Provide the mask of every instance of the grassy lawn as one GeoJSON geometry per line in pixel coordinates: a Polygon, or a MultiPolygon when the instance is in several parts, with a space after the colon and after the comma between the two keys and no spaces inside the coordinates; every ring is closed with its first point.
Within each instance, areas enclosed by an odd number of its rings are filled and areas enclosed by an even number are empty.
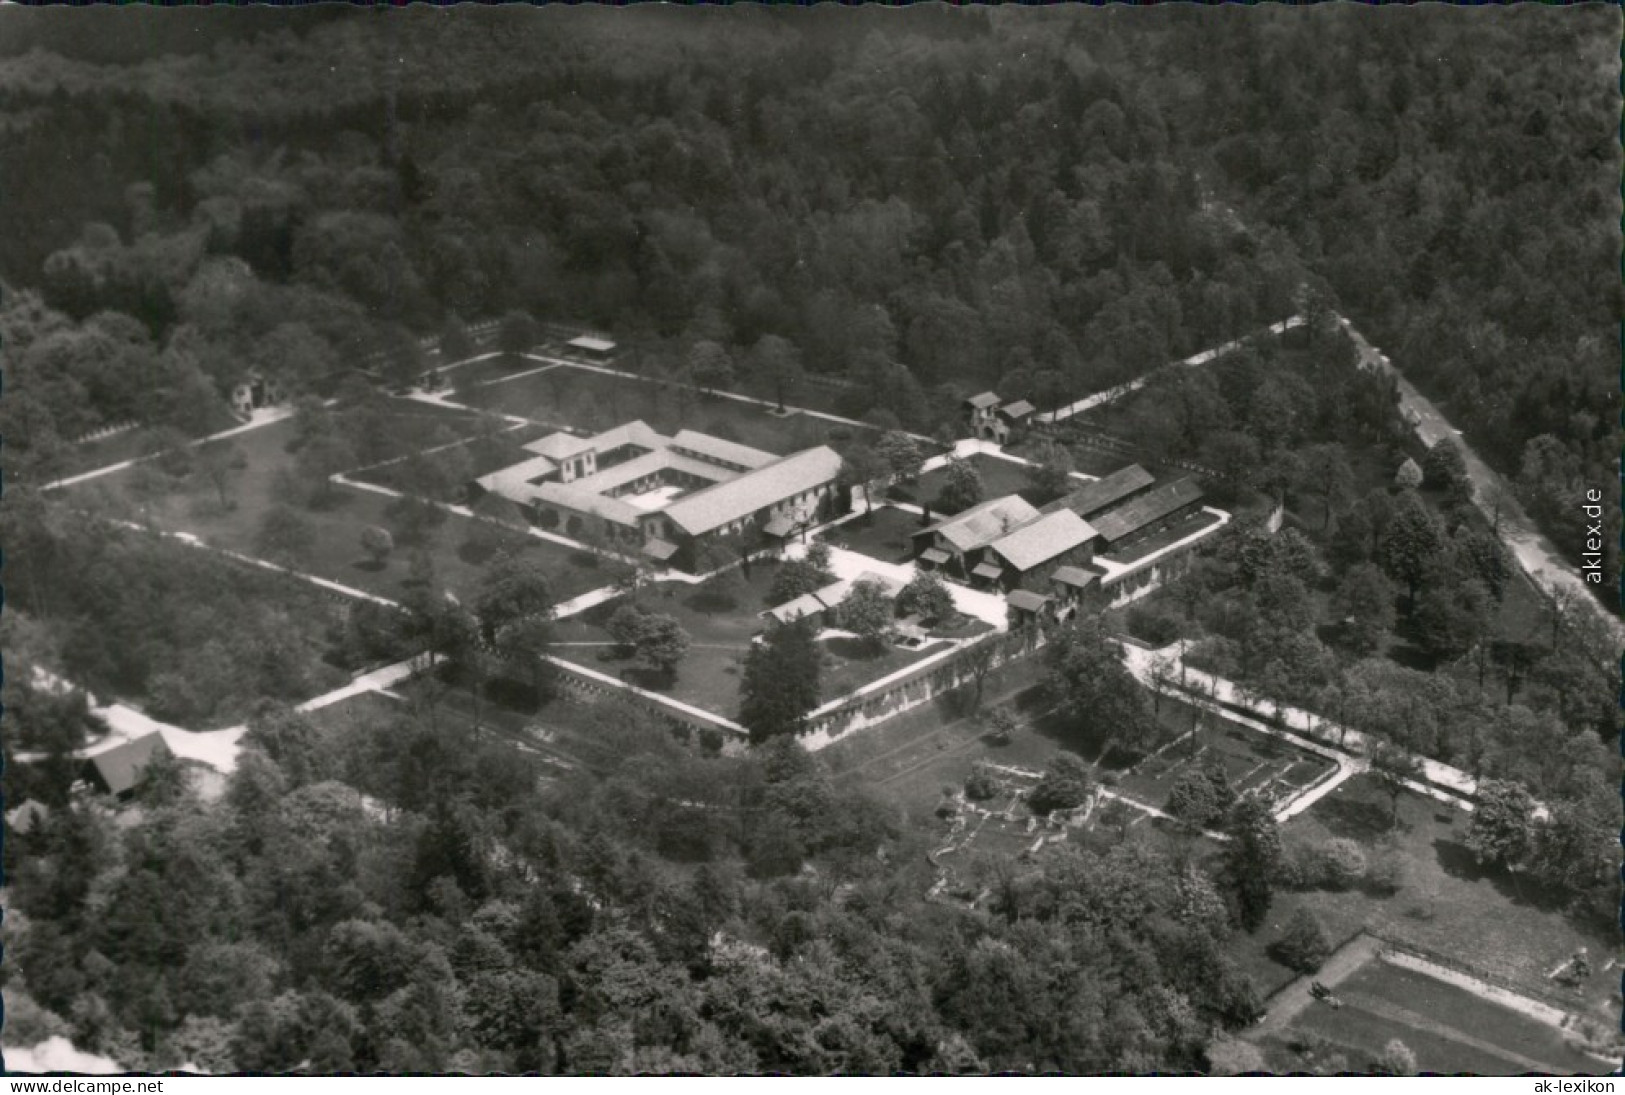
{"type": "MultiPolygon", "coordinates": [[[[472,479],[532,458],[534,454],[523,448],[524,444],[550,432],[544,427],[528,425],[485,436],[470,438],[445,447],[436,447],[425,454],[424,459],[432,465],[437,465],[449,475],[464,479],[472,479]]],[[[350,474],[349,478],[401,490],[407,489],[407,461],[398,460],[373,465],[350,474]]]]}
{"type": "Polygon", "coordinates": [[[1561,1031],[1414,970],[1374,960],[1357,971],[1335,990],[1345,1006],[1338,1010],[1320,1004],[1306,1009],[1293,1024],[1296,1031],[1313,1034],[1343,1049],[1352,1068],[1360,1068],[1377,1057],[1390,1039],[1399,1038],[1415,1053],[1422,1072],[1519,1075],[1531,1067],[1517,1057],[1539,1062],[1552,1072],[1601,1074],[1607,1066],[1567,1046],[1561,1031]],[[1511,1056],[1502,1056],[1491,1051],[1491,1046],[1510,1051],[1511,1056]],[[1409,1014],[1421,1015],[1425,1024],[1409,1020],[1409,1014]]]}
{"type": "Polygon", "coordinates": [[[896,672],[946,649],[950,644],[944,641],[929,641],[915,650],[888,644],[877,650],[859,639],[838,637],[824,639],[819,643],[825,654],[821,690],[824,701],[831,701],[846,695],[871,682],[896,672]]]}
{"type": "MultiPolygon", "coordinates": [[[[1031,500],[1034,496],[1028,485],[1027,466],[979,453],[968,457],[968,461],[981,475],[983,500],[989,500],[1015,493],[1031,500]]],[[[915,501],[930,505],[934,513],[945,514],[956,511],[940,509],[937,504],[938,497],[947,481],[947,468],[937,468],[921,477],[917,485],[909,491],[915,501]]]]}
{"type": "Polygon", "coordinates": [[[891,506],[877,506],[870,516],[859,515],[829,530],[823,537],[836,545],[888,562],[908,562],[912,560],[912,534],[919,531],[922,526],[919,516],[891,506]]]}
{"type": "Polygon", "coordinates": [[[801,415],[775,416],[768,408],[690,392],[679,397],[678,390],[650,382],[561,367],[480,387],[472,405],[562,428],[569,425],[583,430],[600,430],[638,418],[668,436],[686,427],[775,453],[788,454],[821,444],[838,444],[863,427],[847,427],[801,415]]]}
{"type": "MultiPolygon", "coordinates": [[[[151,431],[144,428],[135,428],[95,440],[68,445],[64,448],[59,476],[64,478],[142,456],[148,452],[151,440],[151,431]]],[[[224,431],[239,423],[223,402],[214,406],[204,434],[224,431]]]]}
{"type": "Polygon", "coordinates": [[[1294,975],[1265,954],[1297,908],[1307,908],[1320,920],[1329,939],[1340,942],[1363,928],[1444,957],[1441,962],[1479,970],[1533,995],[1559,993],[1573,1009],[1609,1025],[1618,1020],[1617,978],[1598,972],[1578,994],[1563,991],[1545,976],[1583,945],[1594,955],[1610,952],[1614,939],[1604,928],[1580,923],[1543,898],[1532,884],[1520,888],[1503,874],[1480,869],[1464,845],[1468,816],[1426,797],[1407,793],[1399,801],[1399,826],[1390,830],[1389,800],[1373,777],[1362,775],[1349,780],[1282,828],[1285,841],[1318,846],[1333,837],[1347,837],[1363,845],[1369,859],[1390,854],[1401,866],[1401,888],[1392,896],[1358,889],[1342,892],[1277,892],[1265,927],[1253,936],[1239,936],[1235,956],[1265,996],[1290,981],[1294,975]]]}
{"type": "MultiPolygon", "coordinates": [[[[729,718],[738,715],[740,678],[753,636],[763,629],[759,613],[765,608],[777,565],[755,564],[737,601],[724,602],[708,591],[682,583],[656,583],[639,592],[640,603],[649,610],[674,616],[690,637],[690,649],[673,682],[649,676],[634,668],[632,660],[619,657],[605,625],[624,601],[606,603],[556,625],[556,656],[729,718]]],[[[823,699],[832,700],[942,650],[947,643],[931,642],[916,651],[890,645],[875,653],[854,639],[824,639],[823,699]]]]}
{"type": "MultiPolygon", "coordinates": [[[[1131,462],[1119,455],[1080,445],[1070,445],[1068,450],[1072,458],[1074,470],[1098,478],[1117,471],[1131,462]]],[[[1043,458],[1047,442],[1037,438],[1029,438],[1005,447],[1005,451],[1012,455],[1035,461],[1043,458]]],[[[1153,471],[1152,467],[1142,461],[1142,465],[1153,471]]]]}
{"type": "MultiPolygon", "coordinates": [[[[98,499],[106,512],[137,517],[143,512],[160,529],[194,534],[211,545],[258,557],[257,537],[264,514],[279,502],[278,473],[292,471],[294,459],[286,450],[295,433],[293,421],[282,421],[231,439],[246,458],[248,466],[233,475],[227,492],[233,506],[222,510],[214,487],[195,471],[184,480],[172,480],[153,469],[135,467],[71,488],[69,497],[85,502],[98,499]],[[142,483],[157,480],[165,489],[149,496],[142,483]]],[[[367,557],[360,544],[361,531],[370,526],[392,527],[386,511],[393,500],[366,490],[336,487],[331,502],[317,511],[295,506],[312,528],[312,541],[298,567],[310,573],[392,599],[401,597],[408,574],[407,552],[399,550],[380,567],[367,557]]],[[[448,513],[445,522],[432,535],[430,547],[440,582],[465,600],[473,596],[490,551],[469,542],[476,522],[448,513]]],[[[605,584],[596,558],[529,537],[522,550],[543,562],[554,576],[559,597],[567,597],[605,584]]],[[[402,424],[420,426],[439,417],[406,415],[402,424]]]]}
{"type": "Polygon", "coordinates": [[[614,676],[731,719],[737,714],[740,673],[753,636],[763,627],[758,613],[765,609],[776,566],[755,564],[742,592],[736,602],[721,601],[709,592],[683,583],[655,583],[639,592],[639,602],[648,610],[673,616],[690,636],[690,648],[673,681],[647,679],[634,669],[630,660],[618,658],[605,625],[625,600],[602,604],[576,617],[557,623],[555,654],[563,659],[614,676]]]}

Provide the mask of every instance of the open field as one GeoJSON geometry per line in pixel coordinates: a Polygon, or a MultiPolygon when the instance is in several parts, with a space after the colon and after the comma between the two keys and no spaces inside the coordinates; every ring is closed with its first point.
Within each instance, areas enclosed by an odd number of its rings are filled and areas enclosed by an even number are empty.
{"type": "Polygon", "coordinates": [[[640,380],[563,367],[537,367],[543,370],[478,387],[470,398],[471,405],[561,428],[600,430],[638,418],[668,436],[687,427],[774,453],[788,454],[821,444],[841,444],[864,427],[849,427],[802,415],[776,416],[767,408],[640,380]]]}
{"type": "MultiPolygon", "coordinates": [[[[54,473],[62,477],[68,477],[145,455],[149,450],[153,434],[148,429],[133,428],[93,440],[87,440],[65,446],[61,455],[61,467],[54,473]]],[[[212,406],[212,412],[200,436],[229,429],[239,424],[222,401],[212,406]]]]}
{"type": "Polygon", "coordinates": [[[822,537],[834,544],[884,561],[901,563],[912,561],[912,534],[922,529],[920,516],[889,506],[876,506],[872,514],[856,516],[827,531],[822,537]]]}
{"type": "MultiPolygon", "coordinates": [[[[1607,932],[1562,915],[1537,887],[1479,866],[1464,844],[1468,817],[1415,794],[1400,797],[1398,827],[1389,828],[1389,801],[1375,778],[1364,774],[1348,781],[1287,826],[1287,837],[1318,844],[1336,835],[1353,839],[1375,851],[1390,851],[1403,865],[1404,886],[1394,898],[1377,898],[1360,892],[1301,895],[1314,911],[1347,922],[1357,918],[1388,937],[1446,955],[1457,954],[1490,974],[1532,993],[1557,991],[1547,974],[1583,945],[1594,954],[1610,953],[1615,941],[1607,932]]],[[[1596,973],[1581,993],[1572,994],[1574,1007],[1618,1018],[1618,978],[1596,973]]],[[[1329,921],[1328,935],[1342,937],[1329,921]]]]}
{"type": "MultiPolygon", "coordinates": [[[[979,453],[969,457],[967,462],[980,474],[982,482],[982,498],[987,500],[1015,493],[1021,494],[1030,501],[1034,496],[1028,485],[1028,470],[1026,466],[979,453]]],[[[941,509],[938,505],[938,497],[947,481],[947,468],[937,468],[920,477],[918,484],[909,490],[914,501],[931,506],[933,513],[944,515],[956,511],[941,509]]]]}
{"type": "MultiPolygon", "coordinates": [[[[1351,1070],[1367,1069],[1390,1039],[1400,1039],[1415,1053],[1419,1071],[1439,1073],[1467,1072],[1483,1075],[1517,1075],[1529,1072],[1600,1074],[1608,1070],[1603,1063],[1569,1047],[1562,1031],[1448,983],[1379,959],[1372,959],[1334,989],[1344,1006],[1338,1010],[1319,1002],[1305,1009],[1291,1025],[1293,1034],[1320,1039],[1347,1057],[1351,1070]]],[[[1290,1033],[1280,1040],[1287,1043],[1296,1040],[1290,1033]]]]}
{"type": "MultiPolygon", "coordinates": [[[[1099,478],[1116,471],[1134,461],[1121,455],[1077,444],[1067,446],[1075,471],[1099,478]]],[[[1044,458],[1047,441],[1037,437],[1030,436],[1003,448],[1007,453],[1029,460],[1038,461],[1044,458]]],[[[1141,465],[1161,479],[1159,466],[1145,460],[1140,460],[1141,465]]]]}
{"type": "MultiPolygon", "coordinates": [[[[738,712],[740,679],[753,636],[763,629],[759,613],[764,609],[778,564],[768,561],[754,564],[749,580],[740,575],[741,589],[731,603],[707,590],[680,583],[657,583],[639,592],[640,603],[650,611],[672,615],[690,636],[690,648],[673,682],[651,677],[634,668],[631,658],[620,658],[605,626],[624,600],[602,604],[557,625],[555,655],[576,664],[618,676],[633,684],[732,719],[738,712]]],[[[915,650],[889,645],[875,652],[853,639],[831,637],[820,642],[825,657],[822,696],[827,702],[940,651],[947,644],[935,641],[915,650]]]]}
{"type": "MultiPolygon", "coordinates": [[[[216,489],[196,470],[183,480],[173,480],[155,467],[140,465],[67,489],[66,496],[78,504],[97,506],[102,513],[150,522],[165,531],[191,533],[210,545],[260,557],[259,530],[266,513],[282,502],[285,492],[278,479],[297,475],[294,456],[287,451],[297,432],[293,420],[286,420],[235,437],[230,442],[243,454],[247,465],[231,474],[227,487],[228,508],[222,508],[216,489]]],[[[311,539],[301,557],[290,561],[297,569],[390,599],[401,598],[409,574],[406,545],[397,543],[397,551],[380,566],[370,560],[360,545],[361,532],[369,526],[395,527],[388,511],[394,500],[372,492],[339,486],[322,508],[292,507],[310,525],[311,539]]],[[[474,593],[489,551],[471,542],[471,534],[482,527],[467,518],[445,513],[445,520],[429,537],[438,581],[466,600],[474,593]]],[[[559,597],[567,597],[605,584],[595,557],[531,537],[521,550],[542,561],[554,577],[559,597]]],[[[405,414],[400,424],[418,429],[437,419],[405,414]]]]}

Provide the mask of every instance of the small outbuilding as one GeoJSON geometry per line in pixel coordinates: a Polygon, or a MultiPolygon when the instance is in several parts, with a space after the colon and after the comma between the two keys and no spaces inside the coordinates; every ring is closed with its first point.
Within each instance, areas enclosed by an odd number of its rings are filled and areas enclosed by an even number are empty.
{"type": "Polygon", "coordinates": [[[173,755],[160,733],[155,731],[97,754],[86,761],[84,779],[97,791],[122,799],[129,798],[139,784],[146,768],[156,759],[172,759],[173,755]]]}

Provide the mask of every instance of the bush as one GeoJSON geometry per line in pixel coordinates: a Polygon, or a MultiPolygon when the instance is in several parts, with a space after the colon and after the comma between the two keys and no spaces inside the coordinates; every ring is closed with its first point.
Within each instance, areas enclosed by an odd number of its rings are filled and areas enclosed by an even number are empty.
{"type": "Polygon", "coordinates": [[[1086,802],[1093,790],[1093,781],[1086,765],[1074,757],[1063,755],[1056,758],[1039,783],[1029,795],[1028,805],[1034,814],[1047,815],[1055,810],[1072,809],[1086,802]]]}
{"type": "Polygon", "coordinates": [[[1182,622],[1174,613],[1159,605],[1136,605],[1127,612],[1125,620],[1126,628],[1131,635],[1157,647],[1163,647],[1181,637],[1182,622]]]}
{"type": "Polygon", "coordinates": [[[1302,891],[1317,888],[1321,882],[1323,866],[1322,857],[1316,849],[1306,844],[1291,844],[1284,847],[1276,867],[1275,882],[1283,889],[1302,891]]]}
{"type": "Polygon", "coordinates": [[[1165,808],[1171,815],[1190,826],[1203,829],[1212,827],[1221,820],[1237,798],[1222,769],[1214,767],[1199,770],[1188,768],[1181,772],[1172,785],[1165,808]]]}
{"type": "Polygon", "coordinates": [[[1404,886],[1404,864],[1394,853],[1389,852],[1380,856],[1369,864],[1365,881],[1372,890],[1383,895],[1394,895],[1404,886]]]}
{"type": "Polygon", "coordinates": [[[1328,889],[1339,891],[1347,890],[1359,883],[1366,873],[1368,865],[1365,853],[1354,841],[1344,838],[1333,838],[1320,850],[1322,865],[1321,885],[1328,889]]]}
{"type": "Polygon", "coordinates": [[[974,801],[985,801],[994,797],[998,792],[998,785],[986,765],[978,763],[972,769],[965,782],[964,789],[966,797],[974,801]]]}
{"type": "Polygon", "coordinates": [[[1271,956],[1294,971],[1304,974],[1316,972],[1331,952],[1331,946],[1318,920],[1306,909],[1300,908],[1291,918],[1283,935],[1270,948],[1271,956]]]}

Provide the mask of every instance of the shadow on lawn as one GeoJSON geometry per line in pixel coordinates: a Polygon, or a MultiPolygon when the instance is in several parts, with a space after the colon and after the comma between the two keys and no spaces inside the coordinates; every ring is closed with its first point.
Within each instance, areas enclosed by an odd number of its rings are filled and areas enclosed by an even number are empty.
{"type": "Polygon", "coordinates": [[[1446,874],[1470,883],[1488,880],[1501,895],[1516,904],[1548,911],[1562,909],[1568,904],[1568,897],[1541,885],[1530,879],[1521,878],[1501,866],[1481,864],[1469,848],[1460,842],[1439,838],[1433,844],[1440,867],[1446,874]]]}
{"type": "Polygon", "coordinates": [[[1394,831],[1391,815],[1387,808],[1377,803],[1331,795],[1316,805],[1315,812],[1322,824],[1336,836],[1365,841],[1382,837],[1394,831]]]}
{"type": "Polygon", "coordinates": [[[885,645],[867,639],[850,637],[837,637],[826,640],[824,645],[833,654],[850,661],[872,661],[886,656],[888,649],[885,645]]]}

